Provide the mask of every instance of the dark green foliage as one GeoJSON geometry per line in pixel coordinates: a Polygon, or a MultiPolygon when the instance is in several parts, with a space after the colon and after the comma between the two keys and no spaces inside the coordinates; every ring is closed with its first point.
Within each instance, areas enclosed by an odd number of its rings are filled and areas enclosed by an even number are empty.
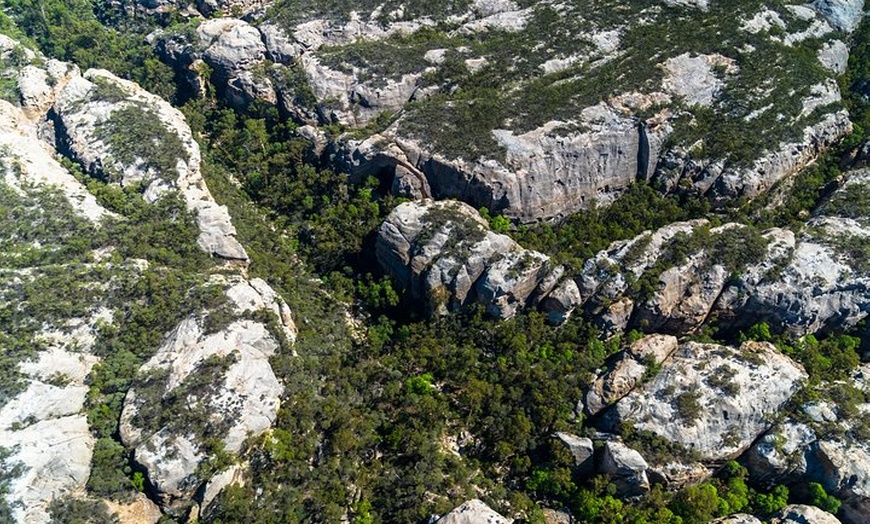
{"type": "Polygon", "coordinates": [[[172,98],[175,93],[172,70],[155,57],[150,46],[145,40],[144,35],[150,32],[148,27],[141,28],[141,33],[127,30],[117,31],[102,24],[95,14],[95,3],[90,0],[5,0],[4,5],[9,16],[24,33],[35,41],[47,56],[75,63],[84,70],[95,67],[109,70],[137,82],[148,90],[166,98],[172,98]]]}
{"type": "MultiPolygon", "coordinates": [[[[57,190],[40,187],[24,187],[20,190],[14,189],[0,179],[0,265],[7,268],[18,268],[39,266],[51,264],[89,261],[90,250],[105,244],[107,236],[91,222],[75,213],[66,197],[57,190]]],[[[1,166],[5,159],[0,159],[1,166]]]]}
{"type": "Polygon", "coordinates": [[[573,214],[562,224],[558,226],[543,224],[533,227],[522,228],[514,236],[523,246],[554,256],[557,262],[566,264],[577,273],[582,267],[582,262],[608,246],[613,241],[631,238],[647,230],[654,230],[674,222],[701,217],[709,210],[709,204],[704,201],[685,197],[665,196],[645,183],[638,183],[633,185],[611,205],[605,208],[595,208],[573,214]]]}
{"type": "Polygon", "coordinates": [[[378,181],[373,178],[362,185],[351,185],[346,175],[326,170],[319,171],[305,162],[306,141],[294,136],[286,124],[277,122],[275,114],[267,114],[265,118],[239,118],[231,109],[201,108],[191,104],[184,113],[205,112],[208,117],[208,130],[212,163],[205,168],[215,170],[215,179],[226,171],[242,177],[241,182],[249,198],[281,216],[275,221],[297,244],[291,249],[302,254],[322,275],[337,271],[334,279],[348,278],[342,267],[361,253],[364,238],[375,229],[393,206],[393,198],[379,196],[378,181]]]}
{"type": "Polygon", "coordinates": [[[132,483],[130,476],[129,458],[127,450],[117,441],[107,437],[101,437],[96,441],[91,462],[91,473],[88,479],[87,488],[89,492],[98,496],[128,498],[131,493],[132,483]]]}
{"type": "Polygon", "coordinates": [[[116,160],[125,166],[135,166],[143,171],[153,170],[158,177],[172,182],[178,177],[177,164],[179,160],[188,161],[188,155],[178,134],[166,126],[158,116],[140,104],[130,104],[112,112],[108,120],[97,129],[98,138],[108,141],[112,149],[112,153],[116,160]]]}
{"type": "Polygon", "coordinates": [[[700,396],[700,392],[695,389],[686,391],[675,397],[674,401],[677,412],[687,425],[693,425],[700,417],[702,408],[699,402],[700,396]]]}
{"type": "Polygon", "coordinates": [[[230,366],[238,360],[238,356],[235,352],[224,356],[213,355],[200,362],[181,384],[169,391],[167,386],[170,372],[170,368],[160,368],[147,371],[144,375],[135,378],[138,410],[132,421],[134,426],[142,429],[144,434],[152,434],[161,429],[166,429],[170,434],[186,436],[196,442],[216,441],[224,436],[238,415],[218,418],[213,417],[214,410],[209,403],[223,385],[225,375],[230,366]]]}
{"type": "Polygon", "coordinates": [[[805,503],[816,506],[832,514],[836,514],[839,510],[841,506],[841,502],[836,498],[828,494],[822,485],[816,482],[812,482],[801,488],[798,496],[805,498],[805,503]]]}
{"type": "Polygon", "coordinates": [[[72,496],[67,496],[52,500],[48,508],[52,524],[120,524],[119,518],[110,512],[105,502],[101,501],[82,499],[76,498],[72,496]]]}

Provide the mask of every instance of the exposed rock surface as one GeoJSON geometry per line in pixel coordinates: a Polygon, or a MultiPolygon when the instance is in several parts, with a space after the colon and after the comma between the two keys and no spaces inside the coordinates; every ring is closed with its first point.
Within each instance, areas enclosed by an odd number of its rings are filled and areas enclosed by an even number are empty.
{"type": "Polygon", "coordinates": [[[139,86],[101,70],[89,70],[84,76],[71,79],[60,92],[53,106],[58,149],[76,159],[93,175],[117,181],[123,185],[145,184],[145,200],[154,200],[170,189],[178,189],[189,210],[196,212],[201,233],[197,242],[207,252],[229,260],[247,261],[247,254],[235,238],[235,231],[225,206],[217,205],[205,184],[200,171],[200,151],[182,114],[162,99],[143,90],[139,86]],[[149,122],[112,120],[112,116],[131,109],[138,117],[154,120],[149,122]],[[168,172],[162,169],[164,162],[171,162],[168,172]],[[172,157],[154,160],[150,155],[172,157]],[[157,128],[162,128],[161,133],[153,132],[157,128]],[[138,143],[144,140],[154,144],[138,143]]]}
{"type": "Polygon", "coordinates": [[[870,304],[870,273],[866,265],[849,255],[850,245],[859,245],[870,237],[866,219],[867,210],[861,197],[870,178],[870,170],[859,170],[850,173],[846,182],[830,196],[817,213],[807,224],[803,234],[795,240],[788,231],[779,235],[781,247],[777,247],[779,261],[749,270],[737,285],[725,290],[715,309],[734,316],[737,325],[749,325],[762,320],[799,336],[825,329],[833,329],[852,326],[865,316],[870,304]]]}
{"type": "Polygon", "coordinates": [[[866,395],[870,390],[867,378],[870,374],[870,366],[865,364],[852,374],[851,380],[815,386],[823,399],[802,405],[794,417],[801,420],[788,419],[778,424],[766,435],[757,441],[743,458],[754,481],[770,484],[783,483],[817,482],[843,502],[840,513],[843,521],[852,524],[866,522],[870,515],[870,448],[860,435],[866,431],[866,413],[870,412],[870,404],[859,404],[853,413],[831,401],[826,392],[829,387],[852,387],[866,395]]]}
{"type": "Polygon", "coordinates": [[[475,303],[483,304],[489,313],[498,318],[508,318],[527,305],[535,295],[543,295],[550,290],[541,287],[551,269],[548,257],[536,252],[523,249],[507,236],[490,231],[487,224],[474,209],[463,203],[422,201],[401,204],[391,213],[379,228],[376,246],[378,260],[383,269],[395,278],[400,287],[407,290],[413,300],[423,302],[426,313],[437,314],[475,303]]]}
{"type": "Polygon", "coordinates": [[[638,429],[649,431],[698,453],[704,461],[732,460],[749,447],[758,436],[771,428],[770,418],[796,393],[806,375],[802,368],[767,343],[745,343],[739,348],[689,342],[682,344],[672,356],[663,363],[661,371],[650,381],[622,398],[607,415],[613,427],[628,422],[638,429]]]}
{"type": "Polygon", "coordinates": [[[814,506],[802,505],[789,505],[784,508],[775,515],[770,521],[771,524],[840,524],[840,521],[834,516],[814,506]]]}
{"type": "Polygon", "coordinates": [[[0,409],[0,440],[4,448],[13,452],[0,467],[11,468],[18,464],[23,467],[22,473],[10,483],[6,499],[13,503],[13,517],[16,521],[36,524],[49,522],[47,507],[53,498],[80,492],[84,487],[90,473],[90,465],[94,442],[83,408],[88,388],[83,381],[97,359],[90,354],[88,340],[89,330],[85,329],[76,336],[70,337],[40,355],[39,360],[27,364],[24,371],[30,383],[27,389],[0,409]],[[63,382],[52,380],[64,376],[63,382]],[[81,348],[71,351],[74,346],[81,348]]]}
{"type": "Polygon", "coordinates": [[[708,524],[763,524],[759,519],[752,515],[746,514],[736,514],[728,516],[715,519],[708,524]]]}
{"type": "Polygon", "coordinates": [[[366,129],[369,140],[346,136],[322,160],[361,175],[376,172],[394,177],[396,193],[416,197],[457,198],[525,222],[558,218],[596,204],[608,204],[636,179],[654,179],[667,189],[705,193],[717,206],[763,193],[777,181],[803,167],[851,128],[834,81],[845,65],[844,36],[855,29],[863,11],[863,0],[819,0],[809,5],[776,5],[754,13],[746,6],[703,0],[667,0],[657,10],[631,4],[615,21],[610,8],[594,5],[537,4],[525,7],[512,2],[477,2],[459,7],[436,5],[391,10],[388,3],[374,9],[349,5],[328,10],[316,4],[271,10],[258,17],[206,20],[192,36],[169,30],[153,38],[162,55],[201,86],[202,62],[217,72],[219,87],[232,105],[243,106],[257,100],[276,105],[288,116],[306,124],[339,124],[366,129]],[[738,161],[721,152],[716,159],[699,156],[710,137],[674,135],[675,123],[694,120],[702,111],[713,111],[721,119],[758,123],[769,135],[747,146],[754,154],[738,161]],[[637,27],[667,27],[676,14],[687,19],[719,20],[714,30],[726,43],[712,51],[700,34],[679,46],[664,45],[658,36],[634,36],[637,27]],[[811,48],[828,71],[796,83],[789,73],[789,54],[778,55],[777,46],[811,48]],[[768,85],[743,86],[742,82],[756,82],[734,64],[748,61],[778,64],[767,72],[777,78],[768,85]],[[479,78],[494,89],[480,97],[462,98],[465,83],[479,78]],[[522,42],[523,65],[509,63],[500,51],[522,42]],[[653,66],[649,72],[623,57],[638,52],[653,66]],[[802,99],[800,107],[784,107],[784,99],[802,99]],[[416,188],[409,190],[407,171],[413,172],[416,188]],[[833,86],[819,97],[818,86],[833,86]],[[467,140],[450,140],[458,133],[467,140]]]}
{"type": "Polygon", "coordinates": [[[478,499],[473,499],[464,503],[451,511],[436,521],[436,524],[510,524],[514,520],[505,518],[493,510],[483,502],[478,499]]]}
{"type": "Polygon", "coordinates": [[[606,442],[604,448],[599,468],[600,473],[610,476],[620,496],[635,496],[644,494],[651,488],[646,472],[649,467],[643,457],[636,451],[618,442],[606,442]]]}
{"type": "MultiPolygon", "coordinates": [[[[128,218],[106,210],[79,180],[58,161],[62,153],[79,161],[88,173],[126,185],[142,184],[147,204],[164,197],[168,190],[177,190],[190,211],[198,212],[199,246],[208,253],[245,262],[248,256],[237,240],[227,209],[214,203],[200,172],[200,151],[181,113],[162,100],[106,72],[92,69],[82,76],[76,67],[44,58],[0,34],[0,54],[3,78],[17,81],[19,101],[0,100],[0,179],[4,202],[11,201],[15,214],[3,214],[4,226],[14,232],[16,215],[29,205],[48,226],[3,239],[7,248],[0,259],[0,306],[30,313],[3,317],[4,327],[33,353],[3,361],[12,389],[0,395],[0,442],[4,472],[15,472],[2,496],[12,509],[14,522],[48,523],[47,507],[55,499],[84,496],[96,443],[107,439],[88,424],[86,398],[93,402],[102,392],[86,379],[97,361],[95,344],[130,306],[114,286],[135,284],[143,271],[154,269],[148,260],[115,260],[113,239],[100,240],[99,247],[70,261],[34,256],[17,259],[15,254],[65,249],[65,234],[77,238],[128,218]],[[57,308],[28,310],[35,298],[25,285],[69,273],[57,308]],[[165,140],[172,142],[172,158],[158,158],[165,140]],[[16,61],[5,62],[12,49],[17,53],[16,61]]],[[[226,294],[226,310],[197,312],[176,327],[155,356],[145,364],[126,405],[121,433],[135,449],[137,458],[161,493],[167,511],[184,506],[196,487],[196,468],[215,442],[230,452],[238,452],[244,439],[268,429],[275,418],[282,389],[269,364],[269,355],[293,342],[296,332],[288,306],[264,280],[247,278],[242,267],[228,266],[208,280],[187,274],[194,286],[220,286],[226,294]],[[169,417],[160,404],[167,389],[184,397],[185,404],[169,417]]],[[[108,508],[124,522],[156,522],[161,510],[146,498],[127,504],[110,503],[108,508]]],[[[234,478],[219,477],[208,484],[212,498],[234,478]]],[[[157,271],[178,279],[175,268],[157,267],[157,271]]]]}
{"type": "Polygon", "coordinates": [[[593,458],[594,452],[593,441],[588,438],[582,438],[575,435],[562,432],[556,432],[555,437],[561,441],[572,455],[574,461],[574,465],[580,475],[589,475],[592,471],[594,464],[593,458]]]}
{"type": "Polygon", "coordinates": [[[586,410],[591,415],[595,415],[622,398],[634,389],[641,381],[652,366],[661,365],[677,349],[678,343],[676,337],[663,335],[651,335],[633,343],[628,351],[623,352],[619,355],[609,371],[597,379],[592,385],[585,399],[586,410]]]}
{"type": "MultiPolygon", "coordinates": [[[[191,316],[178,326],[158,351],[139,371],[139,378],[127,395],[121,419],[120,434],[125,444],[135,449],[135,460],[148,471],[148,478],[160,495],[163,507],[171,511],[183,510],[185,502],[205,479],[197,477],[197,467],[207,458],[206,439],[210,436],[219,438],[227,452],[239,452],[246,438],[260,434],[271,426],[276,417],[283,388],[273,373],[268,360],[279,348],[280,343],[262,321],[240,318],[213,333],[205,332],[203,321],[191,316]],[[181,411],[169,417],[162,415],[169,397],[183,397],[174,409],[181,411]]],[[[263,281],[248,282],[238,277],[225,282],[226,292],[237,314],[250,314],[262,309],[286,310],[286,305],[266,286],[267,293],[262,293],[263,281]]],[[[295,336],[295,327],[284,325],[285,329],[295,336]]]]}

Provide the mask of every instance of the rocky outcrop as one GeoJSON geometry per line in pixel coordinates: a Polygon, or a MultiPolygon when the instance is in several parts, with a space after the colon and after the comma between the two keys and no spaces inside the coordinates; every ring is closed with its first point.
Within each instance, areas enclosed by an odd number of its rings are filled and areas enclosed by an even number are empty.
{"type": "Polygon", "coordinates": [[[840,524],[840,521],[834,516],[814,506],[802,505],[788,505],[771,518],[770,524],[840,524]]]}
{"type": "Polygon", "coordinates": [[[573,458],[574,467],[580,476],[590,476],[594,467],[594,450],[593,441],[588,438],[582,438],[568,433],[560,432],[553,434],[565,447],[570,453],[573,458]]]}
{"type": "MultiPolygon", "coordinates": [[[[242,262],[248,258],[238,241],[226,208],[215,204],[200,172],[200,151],[181,113],[139,87],[103,71],[91,70],[82,75],[76,67],[44,58],[0,36],[0,57],[4,62],[15,51],[14,67],[2,70],[3,78],[17,80],[20,107],[0,99],[0,180],[4,212],[9,201],[14,214],[3,213],[4,226],[16,232],[16,216],[33,217],[32,230],[5,237],[1,264],[0,309],[17,313],[3,316],[3,330],[27,351],[15,350],[11,360],[4,354],[4,389],[0,398],[0,468],[16,474],[2,485],[4,507],[11,506],[13,522],[48,523],[47,509],[54,499],[83,499],[89,477],[100,478],[104,470],[91,475],[91,458],[102,444],[116,445],[103,429],[90,428],[87,412],[102,392],[89,375],[98,361],[95,345],[138,298],[129,294],[144,270],[196,283],[190,294],[223,289],[226,305],[220,310],[196,311],[173,330],[156,355],[144,364],[124,407],[121,431],[167,512],[187,506],[198,485],[209,480],[204,492],[213,499],[222,488],[242,476],[212,475],[208,461],[221,451],[238,453],[244,440],[271,427],[283,389],[269,365],[269,357],[280,348],[290,351],[296,332],[288,306],[264,280],[246,278],[244,268],[225,264],[209,280],[173,267],[154,267],[154,260],[117,260],[113,238],[102,238],[92,246],[80,237],[114,227],[129,217],[107,211],[87,188],[59,162],[60,152],[78,161],[90,175],[141,189],[144,202],[151,203],[175,191],[199,219],[199,246],[208,253],[242,262]],[[54,278],[67,287],[58,292],[56,308],[30,304],[45,297],[31,296],[42,278],[54,278]],[[70,260],[42,254],[67,252],[66,238],[81,242],[87,251],[72,249],[70,260]],[[57,277],[69,273],[68,282],[57,277]]],[[[156,522],[162,513],[146,498],[125,503],[112,502],[109,509],[125,522],[156,522]]],[[[155,350],[144,345],[139,356],[155,350]]]]}
{"type": "Polygon", "coordinates": [[[742,28],[731,36],[735,53],[701,54],[705,42],[696,40],[698,51],[625,37],[636,17],[648,25],[667,24],[670,11],[627,8],[620,26],[594,10],[580,13],[567,4],[557,7],[559,23],[544,37],[537,23],[551,15],[549,4],[523,8],[511,2],[475,2],[462,10],[422,9],[328,11],[316,5],[304,5],[291,15],[216,19],[203,22],[193,36],[167,30],[153,39],[164,58],[194,78],[201,78],[201,63],[213,69],[219,88],[232,105],[245,106],[256,100],[276,105],[289,117],[306,124],[338,124],[359,128],[393,124],[365,140],[345,135],[322,160],[358,175],[386,170],[398,194],[420,197],[456,198],[524,222],[553,219],[614,200],[632,182],[652,179],[668,190],[704,193],[717,205],[726,205],[738,198],[759,196],[779,180],[805,166],[851,128],[834,80],[845,64],[843,38],[833,30],[852,32],[860,18],[864,0],[818,0],[810,5],[769,7],[752,16],[735,7],[703,1],[669,0],[665,5],[701,8],[680,14],[687,17],[746,18],[742,28]],[[675,124],[707,119],[705,111],[746,124],[766,114],[772,138],[762,147],[753,143],[750,159],[704,158],[704,140],[673,134],[675,124]],[[815,85],[796,85],[784,93],[765,85],[739,86],[757,81],[734,65],[743,60],[780,64],[768,72],[788,79],[789,57],[777,55],[777,45],[800,47],[817,40],[821,47],[811,48],[830,73],[812,78],[815,85]],[[535,53],[524,53],[522,67],[503,62],[503,57],[471,43],[511,33],[535,53]],[[481,74],[494,89],[481,100],[463,100],[465,82],[481,74]],[[625,53],[649,53],[650,71],[633,66],[625,72],[612,64],[625,53]],[[462,117],[466,105],[497,102],[487,119],[462,117]],[[471,148],[437,137],[436,129],[469,137],[471,148]],[[778,110],[784,97],[803,96],[801,111],[778,110]],[[622,78],[644,74],[627,82],[626,91],[614,90],[609,66],[622,78]],[[501,111],[498,107],[535,108],[542,102],[547,111],[501,111]],[[443,107],[435,112],[425,102],[434,96],[443,107]],[[776,46],[751,45],[757,38],[769,38],[776,46]],[[576,28],[569,21],[583,19],[576,28]]]}
{"type": "Polygon", "coordinates": [[[639,452],[618,442],[605,442],[599,469],[600,473],[609,476],[616,487],[617,493],[621,496],[628,497],[641,495],[649,491],[650,485],[646,472],[649,466],[639,452]]]}
{"type": "Polygon", "coordinates": [[[777,328],[799,336],[824,330],[830,330],[852,326],[865,316],[870,303],[869,268],[852,255],[870,236],[865,217],[868,210],[863,202],[864,187],[870,179],[870,170],[860,170],[850,173],[847,180],[821,207],[814,218],[808,221],[803,234],[795,240],[790,232],[780,232],[778,243],[776,258],[747,271],[740,280],[724,291],[715,308],[722,318],[732,318],[732,326],[739,328],[764,320],[777,328]]]}
{"type": "Polygon", "coordinates": [[[849,408],[845,404],[832,402],[828,388],[854,388],[866,395],[870,390],[867,378],[870,374],[870,366],[865,364],[854,372],[850,380],[816,386],[816,394],[822,399],[802,405],[793,417],[778,424],[766,435],[757,441],[742,459],[746,463],[753,481],[765,484],[815,482],[844,503],[839,514],[844,522],[855,524],[866,522],[870,515],[870,449],[861,435],[866,431],[865,413],[870,412],[870,404],[865,403],[849,408]]]}
{"type": "Polygon", "coordinates": [[[780,353],[771,344],[747,342],[739,348],[689,342],[680,345],[676,352],[662,364],[661,371],[648,382],[622,398],[605,416],[611,428],[627,422],[640,430],[646,430],[695,452],[705,461],[715,462],[736,458],[771,427],[770,418],[797,392],[806,376],[802,368],[780,353]]]}
{"type": "Polygon", "coordinates": [[[273,333],[264,321],[245,317],[264,310],[279,314],[288,308],[263,281],[249,281],[236,277],[221,281],[236,318],[214,332],[207,331],[208,323],[194,316],[182,322],[169,336],[157,353],[139,369],[138,379],[128,393],[121,418],[120,433],[125,445],[135,449],[135,461],[147,470],[149,480],[157,492],[164,510],[177,513],[186,511],[190,498],[204,480],[199,469],[215,450],[215,441],[219,441],[220,448],[231,453],[239,452],[245,439],[260,434],[271,426],[277,414],[282,387],[270,367],[269,358],[279,349],[287,333],[295,336],[295,328],[275,316],[281,331],[273,333]]]}
{"type": "Polygon", "coordinates": [[[49,522],[47,509],[52,499],[82,492],[88,479],[95,438],[91,433],[83,408],[88,388],[84,379],[98,359],[89,353],[94,335],[86,325],[75,335],[57,339],[50,349],[40,354],[39,359],[22,365],[21,369],[29,383],[28,388],[0,409],[0,443],[11,454],[0,466],[11,469],[20,464],[21,474],[10,482],[5,498],[12,505],[15,522],[40,524],[49,522]]]}
{"type": "Polygon", "coordinates": [[[451,511],[436,521],[436,524],[509,524],[513,522],[513,519],[509,519],[502,516],[493,510],[483,502],[478,499],[473,499],[464,503],[451,511]]]}
{"type": "Polygon", "coordinates": [[[723,517],[712,520],[709,524],[764,524],[759,519],[752,515],[746,514],[736,514],[725,517],[723,517]]]}
{"type": "Polygon", "coordinates": [[[126,185],[144,185],[144,199],[153,201],[169,190],[178,190],[190,211],[196,212],[200,232],[198,243],[205,252],[230,260],[247,262],[247,253],[235,238],[235,231],[225,206],[219,206],[212,197],[202,177],[200,151],[182,114],[162,99],[143,90],[137,85],[101,70],[89,70],[84,76],[71,79],[60,92],[52,107],[58,150],[80,162],[90,174],[126,185]]]}
{"type": "Polygon", "coordinates": [[[535,298],[544,295],[549,291],[544,284],[554,285],[545,278],[552,270],[549,258],[537,252],[524,249],[507,236],[490,231],[487,224],[474,209],[464,203],[423,201],[403,203],[390,214],[378,230],[376,245],[377,257],[381,266],[413,300],[421,302],[427,314],[438,314],[473,304],[482,304],[491,315],[498,318],[509,318],[535,298]]]}
{"type": "Polygon", "coordinates": [[[595,415],[621,399],[633,390],[646,377],[647,373],[667,360],[677,348],[678,344],[676,337],[663,335],[651,335],[633,343],[628,350],[620,353],[609,371],[594,381],[585,398],[585,407],[588,414],[595,415]]]}
{"type": "Polygon", "coordinates": [[[810,6],[820,13],[832,26],[841,31],[848,33],[853,32],[859,25],[864,15],[864,0],[816,0],[810,6]]]}

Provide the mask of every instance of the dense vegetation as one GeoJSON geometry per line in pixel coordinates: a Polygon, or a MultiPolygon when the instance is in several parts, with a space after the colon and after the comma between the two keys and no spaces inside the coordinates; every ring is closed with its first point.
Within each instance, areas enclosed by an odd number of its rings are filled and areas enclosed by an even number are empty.
{"type": "MultiPolygon", "coordinates": [[[[218,201],[230,208],[239,237],[251,256],[250,275],[266,278],[290,304],[299,327],[298,356],[282,351],[271,364],[287,388],[275,430],[248,445],[243,455],[253,465],[250,483],[225,489],[211,522],[337,522],[346,515],[354,523],[422,521],[480,493],[496,507],[541,523],[541,506],[567,507],[583,522],[692,524],[742,510],[767,516],[790,501],[810,502],[835,512],[839,503],[817,485],[763,488],[748,486],[745,468],[730,462],[712,480],[671,494],[657,488],[636,504],[617,499],[606,477],[583,482],[572,473],[567,453],[551,436],[554,430],[588,434],[593,426],[573,409],[596,369],[637,334],[602,342],[596,329],[577,316],[558,329],[546,324],[543,316],[532,312],[498,324],[474,309],[427,323],[413,317],[371,259],[372,231],[397,202],[376,178],[352,185],[345,175],[310,165],[307,144],[273,109],[254,108],[243,114],[212,100],[189,101],[183,108],[203,147],[205,176],[218,201]],[[360,322],[354,329],[346,321],[346,312],[360,322]]],[[[0,262],[7,267],[38,267],[37,276],[3,288],[0,313],[0,344],[0,404],[20,389],[16,364],[38,350],[30,341],[39,324],[87,314],[95,283],[112,282],[100,290],[115,316],[101,328],[95,348],[103,360],[89,376],[88,421],[97,439],[88,489],[92,495],[123,500],[146,487],[117,436],[121,404],[140,365],[155,352],[166,333],[188,314],[221,306],[220,292],[204,282],[214,263],[197,249],[195,221],[176,197],[146,206],[135,187],[124,190],[90,179],[69,165],[106,207],[124,217],[98,230],[73,216],[61,197],[48,191],[27,191],[23,197],[0,183],[0,262]],[[95,268],[84,264],[93,250],[113,245],[108,264],[95,268]],[[124,268],[131,257],[148,260],[148,270],[124,268]],[[61,251],[38,247],[61,242],[61,251]]],[[[169,98],[175,95],[171,72],[152,56],[139,28],[119,25],[123,19],[100,2],[7,0],[3,4],[19,26],[49,55],[111,70],[169,98]]],[[[523,245],[552,255],[572,271],[612,242],[680,220],[710,216],[707,202],[688,196],[665,196],[646,184],[636,184],[612,206],[574,215],[561,224],[522,228],[511,232],[523,245]]],[[[793,226],[817,205],[822,189],[841,173],[834,155],[796,177],[789,199],[773,211],[750,205],[736,213],[748,229],[714,236],[705,229],[672,245],[668,261],[675,264],[700,245],[735,273],[760,252],[759,230],[770,225],[793,226]]],[[[769,326],[757,325],[743,336],[771,341],[803,363],[812,378],[801,398],[832,398],[846,410],[862,400],[852,390],[822,387],[857,366],[860,340],[846,336],[795,341],[770,333],[769,326]]],[[[479,77],[463,76],[452,107],[458,129],[490,125],[506,107],[485,88],[519,43],[513,42],[479,77]]],[[[525,87],[533,101],[518,118],[555,117],[563,94],[552,85],[532,83],[525,87]]],[[[743,160],[759,144],[748,144],[746,131],[732,123],[710,145],[743,160]]],[[[51,507],[55,520],[72,522],[106,512],[101,505],[61,500],[51,507]]],[[[610,82],[626,68],[649,73],[631,55],[600,72],[599,82],[610,82]]],[[[651,452],[680,453],[649,436],[625,430],[630,442],[651,452]]],[[[867,64],[853,61],[847,79],[856,91],[867,88],[867,64]]],[[[334,58],[338,64],[370,59],[384,50],[362,47],[334,58]]],[[[166,412],[142,414],[158,425],[186,408],[169,403],[166,412]]],[[[0,470],[0,521],[4,519],[3,485],[16,468],[5,464],[0,470]]],[[[862,123],[868,118],[866,96],[848,101],[862,123]]],[[[301,1],[279,2],[275,16],[292,17],[301,1]]],[[[444,101],[436,97],[412,109],[423,117],[444,101]]],[[[464,3],[434,2],[425,8],[447,14],[464,3]]],[[[175,143],[154,168],[165,169],[178,157],[175,143]]],[[[146,129],[135,149],[153,143],[160,129],[146,129]]],[[[637,283],[638,293],[648,289],[662,266],[637,283]]],[[[421,52],[420,42],[401,40],[409,54],[421,52]]],[[[510,230],[504,218],[488,216],[497,230],[510,230]]],[[[322,3],[337,13],[346,2],[322,3]]],[[[493,54],[501,44],[477,43],[493,54]]],[[[492,146],[462,137],[463,145],[492,146]]],[[[697,27],[668,31],[703,34],[697,27]]],[[[5,282],[13,282],[13,270],[4,270],[5,282]]],[[[688,396],[683,409],[694,408],[688,396]]]]}

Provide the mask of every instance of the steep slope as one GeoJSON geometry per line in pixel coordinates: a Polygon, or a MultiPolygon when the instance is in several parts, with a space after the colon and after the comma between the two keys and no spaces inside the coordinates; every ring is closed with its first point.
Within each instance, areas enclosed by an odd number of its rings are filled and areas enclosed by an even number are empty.
{"type": "Polygon", "coordinates": [[[863,2],[774,3],[757,1],[692,4],[677,2],[481,2],[447,2],[436,6],[383,3],[321,5],[290,1],[277,2],[246,20],[222,19],[203,21],[195,30],[171,30],[154,35],[155,48],[198,86],[203,85],[202,72],[209,69],[228,100],[241,108],[259,100],[274,105],[301,123],[332,124],[359,129],[339,139],[342,153],[324,159],[356,174],[376,173],[394,179],[397,190],[415,197],[457,198],[525,222],[562,217],[596,203],[609,203],[635,180],[651,180],[666,190],[702,193],[719,206],[763,193],[782,178],[799,170],[851,129],[836,80],[848,60],[848,40],[861,18],[863,2]]]}
{"type": "Polygon", "coordinates": [[[133,487],[123,472],[125,449],[113,438],[121,418],[121,435],[142,469],[138,488],[147,483],[165,510],[187,515],[198,487],[236,460],[212,465],[213,454],[238,452],[244,440],[268,429],[275,418],[283,388],[270,369],[269,357],[279,351],[289,351],[296,334],[288,306],[264,281],[245,277],[247,254],[238,242],[227,210],[214,202],[199,170],[199,148],[181,114],[164,101],[104,71],[79,72],[75,66],[48,60],[5,37],[0,41],[5,74],[17,74],[20,108],[0,99],[0,194],[2,198],[2,307],[5,374],[0,405],[3,468],[14,473],[5,486],[0,515],[15,522],[47,522],[89,495],[110,495],[133,487]],[[192,455],[177,471],[176,457],[182,448],[192,455]],[[61,154],[78,162],[93,179],[88,178],[61,154]],[[183,484],[183,489],[166,480],[167,471],[183,484]],[[139,414],[156,406],[161,416],[139,414]],[[163,447],[141,447],[144,442],[159,441],[163,447]]]}

